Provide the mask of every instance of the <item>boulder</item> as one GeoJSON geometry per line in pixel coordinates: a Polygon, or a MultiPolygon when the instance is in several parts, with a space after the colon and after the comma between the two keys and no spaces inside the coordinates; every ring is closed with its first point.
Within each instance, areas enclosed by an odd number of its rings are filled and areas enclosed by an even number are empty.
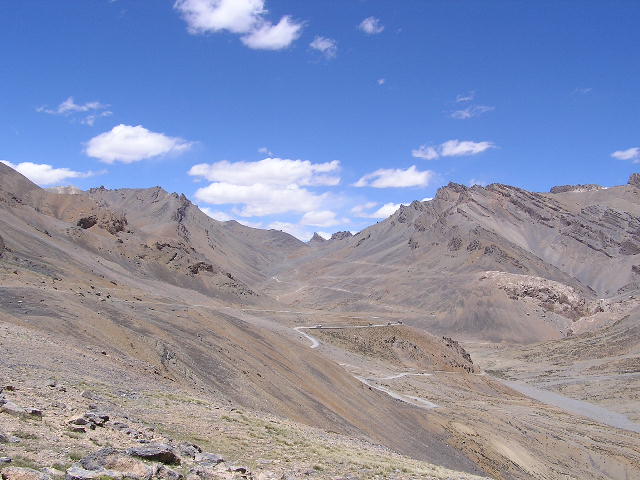
{"type": "Polygon", "coordinates": [[[61,477],[65,475],[65,472],[59,470],[55,468],[48,467],[44,467],[46,468],[41,469],[42,472],[52,477],[61,477]]]}
{"type": "Polygon", "coordinates": [[[103,426],[109,420],[110,416],[102,412],[90,411],[84,414],[84,418],[88,420],[91,423],[97,426],[103,426]]]}
{"type": "Polygon", "coordinates": [[[5,464],[11,463],[12,462],[12,458],[10,457],[0,457],[0,465],[5,464]]]}
{"type": "Polygon", "coordinates": [[[1,473],[4,480],[51,480],[50,476],[46,474],[30,468],[14,467],[4,467],[1,473]]]}
{"type": "Polygon", "coordinates": [[[17,416],[26,415],[28,411],[12,402],[8,401],[1,406],[0,407],[0,412],[6,413],[10,415],[17,416]]]}
{"type": "Polygon", "coordinates": [[[195,458],[197,454],[201,453],[202,449],[198,446],[194,444],[188,443],[182,443],[177,446],[180,455],[187,456],[191,458],[195,458]]]}
{"type": "Polygon", "coordinates": [[[180,473],[170,468],[163,464],[159,464],[155,469],[154,478],[157,478],[165,480],[182,480],[184,476],[180,473]]]}
{"type": "Polygon", "coordinates": [[[186,480],[214,480],[222,478],[225,478],[222,471],[214,466],[206,465],[197,465],[192,468],[186,478],[186,480]]]}
{"type": "Polygon", "coordinates": [[[75,465],[66,470],[65,480],[98,480],[104,477],[109,477],[113,479],[119,479],[123,477],[119,472],[111,471],[105,469],[93,470],[87,470],[77,465],[75,465]]]}
{"type": "Polygon", "coordinates": [[[171,446],[164,444],[153,444],[140,447],[134,447],[127,450],[127,454],[142,458],[146,460],[156,461],[167,464],[174,464],[179,465],[181,462],[179,457],[175,450],[171,446]]]}
{"type": "Polygon", "coordinates": [[[245,474],[249,473],[249,469],[247,467],[238,465],[229,465],[226,470],[229,472],[244,474],[245,474]]]}
{"type": "Polygon", "coordinates": [[[106,414],[102,412],[90,411],[81,416],[75,417],[70,419],[68,423],[74,425],[83,426],[87,426],[92,429],[94,429],[98,426],[103,427],[110,417],[106,414]]]}
{"type": "Polygon", "coordinates": [[[206,452],[202,452],[195,455],[195,461],[201,464],[208,465],[216,465],[225,461],[224,458],[216,454],[206,452]]]}

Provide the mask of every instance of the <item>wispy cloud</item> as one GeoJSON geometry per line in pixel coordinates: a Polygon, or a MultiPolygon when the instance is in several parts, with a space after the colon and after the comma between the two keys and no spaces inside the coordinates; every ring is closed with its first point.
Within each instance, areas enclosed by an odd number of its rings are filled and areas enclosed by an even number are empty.
{"type": "Polygon", "coordinates": [[[465,103],[474,100],[475,96],[475,91],[471,91],[465,94],[458,94],[456,97],[456,102],[459,103],[465,103]]]}
{"type": "Polygon", "coordinates": [[[433,146],[421,145],[419,148],[412,150],[412,157],[428,160],[433,160],[442,157],[469,156],[475,155],[496,147],[493,142],[486,141],[476,142],[467,140],[465,141],[454,139],[445,142],[439,145],[433,146]]]}
{"type": "Polygon", "coordinates": [[[111,116],[112,112],[108,110],[109,105],[96,101],[77,104],[71,95],[55,108],[50,108],[46,106],[37,107],[36,111],[52,115],[65,116],[79,116],[79,114],[84,114],[88,112],[93,112],[88,115],[84,116],[80,119],[80,123],[93,126],[97,118],[111,116]]]}
{"type": "Polygon", "coordinates": [[[337,43],[334,39],[329,38],[320,36],[316,36],[310,44],[311,48],[320,52],[328,59],[335,58],[338,50],[337,43]]]}
{"type": "Polygon", "coordinates": [[[373,35],[378,34],[383,32],[385,27],[383,26],[378,18],[371,16],[366,18],[359,24],[358,28],[363,32],[369,35],[373,35]]]}
{"type": "Polygon", "coordinates": [[[416,166],[414,165],[406,169],[379,169],[360,178],[353,186],[358,187],[388,188],[401,187],[422,187],[427,186],[435,174],[431,171],[427,170],[423,171],[418,170],[416,166]]]}
{"type": "Polygon", "coordinates": [[[455,111],[450,114],[450,117],[456,119],[467,119],[479,116],[485,113],[495,110],[495,107],[491,106],[479,105],[471,105],[469,107],[455,111]]]}
{"type": "Polygon", "coordinates": [[[589,87],[577,87],[579,88],[575,88],[572,92],[573,95],[585,95],[591,93],[593,90],[593,88],[589,87]]]}
{"type": "Polygon", "coordinates": [[[612,157],[621,160],[628,160],[633,162],[631,163],[640,163],[640,147],[633,147],[628,149],[616,151],[611,154],[612,157]]]}
{"type": "Polygon", "coordinates": [[[476,99],[476,91],[470,91],[463,94],[459,94],[456,96],[455,103],[462,104],[469,104],[463,108],[462,105],[448,115],[452,118],[462,120],[473,118],[488,112],[495,110],[495,107],[486,105],[470,104],[476,99]]]}

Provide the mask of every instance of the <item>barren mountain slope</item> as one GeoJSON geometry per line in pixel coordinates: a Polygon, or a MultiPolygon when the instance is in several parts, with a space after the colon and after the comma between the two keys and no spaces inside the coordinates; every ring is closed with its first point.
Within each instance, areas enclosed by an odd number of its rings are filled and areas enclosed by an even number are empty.
{"type": "Polygon", "coordinates": [[[108,190],[101,187],[89,190],[86,194],[101,205],[113,210],[124,213],[131,222],[135,223],[140,233],[167,245],[163,246],[163,251],[173,251],[187,247],[196,250],[210,261],[237,275],[242,281],[253,286],[259,281],[263,280],[274,264],[280,263],[288,256],[299,250],[308,248],[305,244],[288,234],[277,230],[264,230],[247,227],[234,221],[220,222],[209,217],[182,195],[168,193],[161,188],[108,190]]]}
{"type": "MultiPolygon", "coordinates": [[[[82,195],[59,195],[40,190],[13,171],[1,171],[0,184],[17,186],[25,195],[13,194],[5,185],[0,206],[0,229],[5,247],[0,258],[0,312],[3,322],[57,335],[133,366],[138,365],[146,375],[165,379],[180,386],[244,406],[349,435],[363,436],[412,456],[470,471],[479,471],[465,456],[448,445],[445,430],[419,409],[401,403],[380,392],[370,390],[342,368],[310,350],[292,328],[262,316],[245,312],[242,307],[272,303],[214,264],[188,240],[196,235],[187,227],[180,253],[167,255],[155,244],[181,230],[179,221],[162,225],[157,216],[148,226],[137,217],[82,195]]],[[[266,232],[277,241],[283,234],[266,232]]],[[[176,212],[166,211],[167,218],[175,218],[176,212]]],[[[233,243],[215,248],[232,249],[233,243]]]]}
{"type": "Polygon", "coordinates": [[[485,187],[450,184],[438,191],[435,200],[403,206],[391,217],[353,236],[315,244],[310,252],[283,268],[277,275],[280,282],[267,285],[271,292],[293,303],[330,306],[347,311],[364,309],[409,311],[413,317],[421,317],[420,326],[439,332],[485,339],[529,342],[553,338],[572,333],[576,319],[610,308],[596,303],[599,298],[611,298],[614,303],[621,301],[618,296],[638,289],[640,254],[640,189],[635,184],[607,189],[546,194],[533,193],[514,187],[496,184],[485,187]],[[529,285],[516,291],[505,286],[514,278],[517,274],[519,283],[529,285]]]}

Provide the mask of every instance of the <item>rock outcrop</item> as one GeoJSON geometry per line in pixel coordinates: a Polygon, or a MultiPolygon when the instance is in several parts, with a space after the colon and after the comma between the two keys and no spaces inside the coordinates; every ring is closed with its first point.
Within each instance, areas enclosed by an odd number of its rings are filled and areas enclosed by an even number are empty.
{"type": "Polygon", "coordinates": [[[550,193],[580,192],[594,191],[599,190],[605,189],[605,187],[595,184],[579,184],[577,185],[567,185],[555,186],[550,189],[550,193]]]}
{"type": "Polygon", "coordinates": [[[354,235],[349,231],[338,231],[340,232],[336,232],[331,236],[331,240],[341,240],[352,237],[354,235]]]}
{"type": "Polygon", "coordinates": [[[308,243],[311,244],[321,244],[328,241],[316,232],[314,232],[314,233],[311,239],[310,239],[308,243]]]}

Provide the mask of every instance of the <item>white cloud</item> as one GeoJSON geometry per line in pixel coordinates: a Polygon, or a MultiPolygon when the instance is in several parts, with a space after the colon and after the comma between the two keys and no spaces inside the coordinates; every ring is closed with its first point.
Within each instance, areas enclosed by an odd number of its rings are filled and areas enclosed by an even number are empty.
{"type": "Polygon", "coordinates": [[[328,232],[321,231],[317,231],[318,235],[326,240],[328,240],[331,238],[332,234],[328,232]]]}
{"type": "Polygon", "coordinates": [[[258,49],[279,50],[287,47],[299,37],[302,29],[302,24],[293,21],[290,16],[284,16],[276,25],[265,19],[267,12],[264,0],[177,0],[174,6],[182,15],[187,24],[189,32],[193,34],[202,34],[225,31],[243,35],[241,39],[244,44],[251,48],[258,49]]]}
{"type": "Polygon", "coordinates": [[[307,241],[311,239],[313,233],[308,231],[298,224],[294,224],[286,222],[276,221],[269,224],[267,228],[276,230],[280,230],[290,234],[294,236],[303,241],[307,241]]]}
{"type": "Polygon", "coordinates": [[[386,79],[385,78],[381,78],[377,80],[377,84],[381,86],[385,84],[386,83],[386,79]]]}
{"type": "Polygon", "coordinates": [[[358,28],[362,31],[370,35],[377,34],[381,33],[385,27],[381,24],[379,19],[375,17],[371,16],[371,17],[366,18],[360,23],[358,28]]]}
{"type": "Polygon", "coordinates": [[[458,119],[467,119],[479,116],[487,112],[495,110],[495,107],[491,106],[479,105],[473,105],[464,109],[458,110],[451,113],[451,118],[458,119]]]}
{"type": "Polygon", "coordinates": [[[232,216],[225,212],[221,211],[215,211],[208,207],[198,207],[201,211],[210,217],[216,220],[223,222],[229,221],[234,219],[232,216]]]}
{"type": "Polygon", "coordinates": [[[189,32],[193,34],[201,34],[226,30],[233,33],[247,33],[257,24],[265,13],[264,0],[177,0],[173,6],[180,12],[187,23],[189,32]]]}
{"type": "Polygon", "coordinates": [[[340,183],[340,177],[335,175],[340,169],[340,162],[336,160],[330,162],[314,164],[306,160],[297,160],[274,158],[268,158],[255,162],[233,162],[223,161],[210,164],[196,164],[189,170],[188,175],[202,177],[210,181],[221,182],[247,186],[259,183],[272,185],[285,186],[294,184],[304,186],[334,186],[340,183]]]}
{"type": "Polygon", "coordinates": [[[62,182],[74,178],[86,178],[97,174],[97,172],[80,172],[65,168],[56,168],[47,164],[38,164],[30,162],[23,162],[18,164],[14,164],[8,161],[0,161],[2,163],[12,168],[20,173],[36,184],[41,185],[50,185],[62,182]]]}
{"type": "Polygon", "coordinates": [[[94,112],[80,119],[80,123],[91,126],[95,123],[96,119],[112,115],[112,111],[106,110],[109,106],[96,101],[79,104],[75,103],[74,98],[69,96],[66,100],[59,104],[57,108],[51,109],[45,106],[42,106],[36,109],[39,112],[55,115],[68,116],[80,113],[94,112]]]}
{"type": "Polygon", "coordinates": [[[359,205],[354,206],[351,210],[352,213],[357,216],[366,218],[368,216],[365,211],[373,208],[377,206],[379,202],[367,202],[367,203],[359,205]]]}
{"type": "Polygon", "coordinates": [[[223,182],[217,182],[196,190],[195,197],[201,202],[218,205],[227,204],[234,204],[244,206],[238,212],[240,216],[248,217],[261,216],[291,212],[298,212],[303,213],[319,209],[328,194],[316,194],[296,185],[279,186],[260,183],[249,185],[240,185],[223,182]]]}
{"type": "Polygon", "coordinates": [[[495,145],[491,142],[486,141],[478,142],[454,140],[450,140],[441,144],[441,155],[446,157],[449,156],[465,156],[478,154],[495,147],[495,145]]]}
{"type": "Polygon", "coordinates": [[[626,150],[615,151],[610,155],[614,158],[622,160],[630,160],[634,163],[640,163],[640,147],[634,147],[626,150]]]}
{"type": "Polygon", "coordinates": [[[372,218],[386,218],[390,216],[394,213],[403,205],[408,205],[405,204],[386,203],[375,212],[372,214],[372,218]]]}
{"type": "Polygon", "coordinates": [[[417,149],[412,150],[412,156],[415,158],[419,158],[427,160],[431,160],[439,158],[440,155],[434,146],[428,146],[422,145],[417,149]]]}
{"type": "Polygon", "coordinates": [[[465,103],[474,100],[475,96],[475,91],[471,91],[465,94],[460,94],[456,96],[456,102],[461,103],[465,103]]]}
{"type": "Polygon", "coordinates": [[[217,211],[207,207],[198,207],[201,211],[210,217],[216,220],[223,222],[234,220],[246,226],[254,228],[262,228],[263,224],[260,222],[254,222],[248,221],[244,219],[239,219],[235,218],[231,215],[226,212],[222,211],[217,211]]]}
{"type": "Polygon", "coordinates": [[[417,149],[412,150],[412,157],[428,160],[433,160],[441,157],[464,156],[475,155],[495,147],[494,143],[486,141],[479,142],[455,140],[449,140],[437,146],[430,146],[422,145],[417,149]]]}
{"type": "Polygon", "coordinates": [[[357,216],[361,218],[371,218],[375,219],[386,218],[393,214],[402,205],[408,205],[406,204],[386,203],[376,210],[374,211],[366,211],[373,208],[378,205],[376,202],[369,202],[362,205],[358,205],[352,208],[352,212],[357,216]]]}
{"type": "Polygon", "coordinates": [[[583,87],[580,87],[573,90],[575,91],[571,92],[575,95],[576,94],[585,95],[591,93],[593,89],[588,87],[587,88],[583,87]]]}
{"type": "Polygon", "coordinates": [[[149,158],[174,153],[181,153],[191,148],[191,143],[177,137],[170,137],[161,133],[153,132],[140,125],[132,126],[120,124],[116,126],[111,130],[103,133],[91,139],[87,144],[85,152],[89,156],[110,164],[115,162],[130,163],[149,158]]]}
{"type": "Polygon", "coordinates": [[[434,174],[430,171],[419,171],[415,165],[405,169],[380,169],[364,176],[357,181],[353,186],[358,187],[391,188],[389,187],[408,187],[427,186],[434,174]]]}
{"type": "Polygon", "coordinates": [[[337,54],[337,42],[333,39],[325,37],[320,36],[316,36],[312,42],[310,43],[310,47],[320,52],[327,58],[334,58],[337,54]]]}
{"type": "Polygon", "coordinates": [[[242,42],[251,49],[272,50],[280,50],[288,47],[300,36],[302,28],[302,24],[294,22],[290,16],[285,16],[276,24],[267,21],[263,22],[254,30],[241,38],[242,42]]]}
{"type": "Polygon", "coordinates": [[[322,210],[320,211],[313,211],[305,213],[300,222],[303,225],[308,225],[322,227],[329,227],[348,223],[351,221],[347,218],[342,218],[338,219],[335,212],[328,210],[322,210]]]}

